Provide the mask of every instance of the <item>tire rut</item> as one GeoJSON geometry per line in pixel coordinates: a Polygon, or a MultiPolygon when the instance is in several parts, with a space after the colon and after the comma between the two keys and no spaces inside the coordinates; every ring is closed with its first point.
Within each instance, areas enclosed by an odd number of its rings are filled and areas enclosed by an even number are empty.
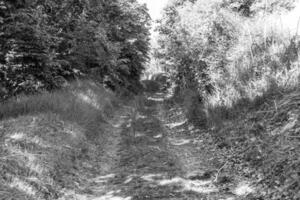
{"type": "MultiPolygon", "coordinates": [[[[167,200],[233,200],[244,199],[233,194],[232,190],[236,185],[238,180],[234,179],[231,183],[222,184],[215,181],[219,173],[220,163],[213,163],[216,155],[212,154],[213,150],[202,144],[204,142],[194,135],[199,135],[199,131],[189,124],[179,108],[166,109],[163,101],[155,101],[156,96],[149,99],[145,99],[145,106],[135,111],[136,119],[132,121],[131,111],[134,107],[129,107],[123,115],[119,117],[121,120],[115,127],[116,131],[112,132],[111,137],[108,137],[105,148],[107,151],[101,159],[103,164],[102,168],[103,174],[92,179],[89,188],[91,195],[76,196],[78,200],[150,200],[154,199],[167,200]]],[[[161,100],[161,96],[157,98],[161,100]]]]}

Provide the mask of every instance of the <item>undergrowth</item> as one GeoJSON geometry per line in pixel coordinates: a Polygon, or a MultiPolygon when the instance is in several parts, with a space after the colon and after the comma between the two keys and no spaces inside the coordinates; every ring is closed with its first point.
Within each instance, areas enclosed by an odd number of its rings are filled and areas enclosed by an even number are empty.
{"type": "Polygon", "coordinates": [[[241,175],[255,180],[255,184],[257,189],[257,194],[249,197],[251,199],[274,199],[278,200],[285,199],[291,200],[300,198],[300,159],[300,148],[299,144],[300,136],[300,92],[298,87],[284,88],[271,88],[262,95],[252,100],[245,98],[238,101],[230,107],[225,106],[205,107],[195,92],[187,90],[172,100],[181,104],[189,121],[199,128],[204,132],[208,132],[212,137],[217,148],[222,150],[222,161],[226,163],[226,167],[241,175]]]}
{"type": "Polygon", "coordinates": [[[299,198],[300,181],[299,167],[300,169],[300,150],[299,141],[300,137],[299,132],[300,123],[299,118],[300,92],[298,88],[293,91],[285,92],[285,93],[264,99],[263,103],[253,108],[229,121],[218,129],[213,132],[220,148],[224,148],[233,150],[237,153],[231,157],[232,164],[238,167],[244,166],[240,169],[245,175],[255,177],[259,186],[261,195],[268,199],[295,199],[299,198]]]}
{"type": "Polygon", "coordinates": [[[281,29],[270,22],[276,17],[276,15],[260,20],[247,21],[242,26],[247,28],[227,54],[225,71],[229,72],[219,77],[215,71],[210,72],[215,85],[214,94],[201,97],[195,90],[186,89],[180,93],[180,101],[185,109],[187,117],[196,125],[204,130],[209,131],[215,140],[217,147],[223,149],[227,153],[223,159],[232,167],[245,176],[255,178],[260,194],[252,199],[299,199],[300,181],[300,161],[299,130],[300,123],[299,118],[300,95],[299,86],[300,81],[299,54],[300,44],[298,35],[291,35],[288,29],[281,29]]]}

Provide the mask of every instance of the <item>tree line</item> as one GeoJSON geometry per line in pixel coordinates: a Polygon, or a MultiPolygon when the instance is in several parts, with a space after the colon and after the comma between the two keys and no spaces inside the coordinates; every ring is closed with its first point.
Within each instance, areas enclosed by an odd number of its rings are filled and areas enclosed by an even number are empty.
{"type": "Polygon", "coordinates": [[[150,19],[146,5],[141,5],[135,0],[29,0],[0,0],[0,95],[2,99],[24,93],[29,94],[41,91],[58,89],[77,78],[93,78],[115,91],[127,89],[136,92],[140,86],[139,79],[148,58],[150,19]]]}

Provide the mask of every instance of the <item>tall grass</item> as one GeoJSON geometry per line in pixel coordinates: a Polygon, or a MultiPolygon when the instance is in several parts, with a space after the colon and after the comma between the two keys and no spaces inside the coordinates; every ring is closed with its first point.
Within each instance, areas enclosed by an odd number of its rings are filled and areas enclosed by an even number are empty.
{"type": "Polygon", "coordinates": [[[86,167],[83,163],[87,163],[93,168],[92,171],[102,169],[98,162],[94,162],[101,154],[103,145],[107,137],[113,130],[113,126],[109,124],[115,112],[119,107],[120,101],[111,93],[101,86],[91,81],[78,81],[63,90],[50,92],[29,96],[20,96],[0,104],[0,195],[0,199],[57,199],[59,195],[63,195],[62,189],[76,190],[76,186],[73,182],[79,182],[84,180],[84,173],[90,173],[90,167],[86,167]]]}
{"type": "MultiPolygon", "coordinates": [[[[210,72],[215,88],[214,94],[205,98],[205,113],[198,111],[196,116],[206,116],[206,126],[212,128],[210,132],[220,148],[230,148],[235,154],[226,155],[231,158],[235,157],[233,163],[240,159],[244,165],[234,164],[240,169],[247,166],[262,177],[259,187],[263,186],[261,190],[263,199],[299,199],[299,157],[300,153],[299,142],[299,111],[300,93],[299,89],[300,83],[300,34],[299,30],[300,4],[292,13],[278,14],[273,14],[251,18],[232,17],[230,12],[226,13],[227,20],[236,20],[231,24],[235,24],[238,31],[238,35],[225,55],[223,69],[218,71],[213,68],[210,72]]],[[[192,115],[201,105],[194,103],[186,103],[185,107],[189,108],[188,114],[192,115]]],[[[252,175],[244,173],[251,177],[252,175]]]]}
{"type": "Polygon", "coordinates": [[[290,13],[285,13],[281,14],[275,13],[270,15],[260,16],[251,19],[245,18],[233,18],[231,13],[226,12],[227,20],[235,20],[234,24],[239,33],[237,40],[233,43],[231,48],[227,52],[226,57],[225,74],[213,76],[216,72],[212,71],[211,75],[216,89],[214,95],[208,97],[206,103],[206,108],[208,112],[208,116],[213,121],[220,121],[220,118],[229,118],[228,113],[232,113],[237,117],[236,113],[244,106],[248,107],[275,93],[281,93],[281,91],[292,90],[298,87],[300,80],[299,52],[300,48],[299,35],[299,19],[300,4],[295,10],[290,13]]]}
{"type": "Polygon", "coordinates": [[[91,82],[86,81],[82,82],[73,83],[70,87],[60,91],[50,92],[29,96],[20,96],[10,100],[0,105],[0,119],[16,118],[17,117],[27,115],[32,115],[50,113],[57,114],[64,120],[75,122],[87,129],[87,136],[91,137],[101,130],[101,123],[104,123],[106,119],[110,117],[118,105],[117,99],[113,95],[113,94],[105,90],[102,86],[98,86],[91,82]]]}

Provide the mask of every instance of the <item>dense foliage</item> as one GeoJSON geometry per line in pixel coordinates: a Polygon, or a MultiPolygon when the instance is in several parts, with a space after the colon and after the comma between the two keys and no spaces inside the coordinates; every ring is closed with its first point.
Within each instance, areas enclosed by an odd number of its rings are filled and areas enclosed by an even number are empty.
{"type": "Polygon", "coordinates": [[[150,18],[144,5],[138,4],[136,0],[125,1],[121,0],[39,0],[30,1],[22,0],[0,0],[0,68],[1,96],[6,97],[22,93],[30,93],[42,90],[50,90],[61,87],[69,81],[80,76],[92,76],[113,89],[126,88],[132,91],[137,89],[139,77],[142,73],[144,62],[148,59],[149,39],[149,22],[150,18]]]}
{"type": "Polygon", "coordinates": [[[160,22],[158,28],[160,35],[159,41],[160,46],[156,54],[164,68],[168,69],[176,77],[179,88],[194,88],[202,98],[210,98],[210,103],[228,106],[243,98],[248,98],[252,99],[264,93],[272,82],[274,78],[279,86],[283,81],[276,78],[284,73],[287,80],[286,71],[296,74],[290,70],[298,67],[292,64],[297,60],[298,43],[295,35],[296,31],[288,26],[293,22],[293,26],[297,25],[298,20],[297,16],[291,20],[286,18],[288,12],[294,9],[296,0],[287,1],[279,0],[266,1],[260,0],[214,0],[210,1],[200,0],[172,0],[164,11],[164,17],[160,22]]]}

